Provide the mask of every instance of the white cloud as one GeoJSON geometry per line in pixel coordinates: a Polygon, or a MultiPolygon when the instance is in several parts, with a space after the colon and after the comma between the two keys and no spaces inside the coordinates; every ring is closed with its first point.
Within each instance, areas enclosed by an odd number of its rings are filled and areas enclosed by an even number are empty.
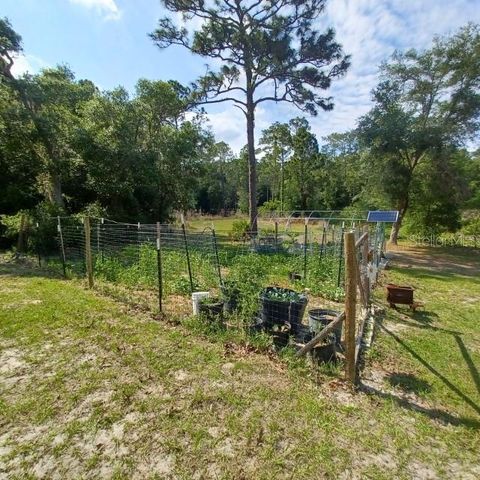
{"type": "Polygon", "coordinates": [[[30,54],[23,54],[14,58],[14,63],[12,69],[12,73],[14,77],[18,77],[28,72],[32,74],[37,73],[41,69],[47,67],[48,65],[45,61],[40,58],[30,54]]]}
{"type": "Polygon", "coordinates": [[[102,16],[106,20],[120,20],[122,12],[118,7],[115,0],[69,0],[71,3],[79,5],[91,10],[93,10],[98,14],[102,16]]]}
{"type": "MultiPolygon", "coordinates": [[[[343,45],[345,52],[352,55],[352,66],[345,77],[333,83],[332,88],[325,92],[325,96],[334,96],[335,109],[330,112],[319,112],[318,117],[307,117],[319,139],[331,133],[345,131],[354,127],[359,116],[365,114],[371,107],[371,91],[378,82],[378,65],[392,54],[395,49],[404,50],[410,48],[428,48],[434,36],[452,33],[460,27],[470,21],[480,22],[480,11],[477,0],[424,0],[420,1],[390,0],[330,0],[327,4],[326,12],[319,21],[320,30],[332,25],[335,29],[337,41],[343,45]]],[[[224,103],[222,109],[209,114],[213,129],[218,139],[230,143],[233,149],[237,151],[246,143],[246,130],[244,116],[229,103],[224,103]]],[[[276,105],[272,103],[263,103],[261,113],[257,112],[256,127],[256,135],[257,141],[262,129],[275,121],[287,122],[294,117],[304,114],[290,105],[276,105]]]]}

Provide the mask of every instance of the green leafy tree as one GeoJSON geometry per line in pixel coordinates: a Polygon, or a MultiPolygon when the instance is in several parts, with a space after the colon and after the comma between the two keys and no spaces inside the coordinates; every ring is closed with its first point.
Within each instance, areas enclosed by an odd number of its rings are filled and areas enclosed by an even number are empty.
{"type": "Polygon", "coordinates": [[[7,85],[0,83],[0,189],[0,212],[12,214],[18,210],[31,208],[38,202],[40,197],[37,186],[37,179],[41,171],[40,166],[36,159],[35,130],[29,116],[15,91],[7,85]]]}
{"type": "Polygon", "coordinates": [[[303,210],[314,209],[313,201],[318,184],[317,179],[318,172],[322,167],[322,158],[319,152],[319,148],[317,140],[308,123],[304,118],[297,118],[290,121],[292,154],[286,166],[287,185],[286,190],[286,194],[291,208],[303,210]]]}
{"type": "Polygon", "coordinates": [[[365,180],[369,175],[368,169],[363,160],[362,152],[359,146],[358,139],[355,131],[350,131],[343,133],[334,133],[325,138],[321,151],[323,155],[324,165],[321,174],[318,178],[318,182],[321,187],[318,191],[318,204],[326,209],[341,210],[354,204],[358,205],[360,209],[365,209],[365,202],[371,202],[371,198],[362,199],[362,194],[365,184],[365,180]]]}
{"type": "Polygon", "coordinates": [[[16,32],[15,32],[7,18],[0,18],[0,78],[7,79],[13,82],[14,78],[11,70],[14,64],[14,57],[22,52],[22,37],[16,32]]]}
{"type": "Polygon", "coordinates": [[[87,184],[101,203],[118,216],[128,218],[134,217],[138,220],[166,220],[174,209],[186,210],[193,206],[201,163],[212,140],[210,135],[202,129],[200,119],[184,120],[186,106],[182,98],[182,90],[176,83],[140,80],[132,99],[122,87],[98,96],[86,103],[82,111],[83,139],[82,153],[86,166],[87,184]]]}
{"type": "Polygon", "coordinates": [[[225,215],[227,211],[236,209],[237,194],[236,187],[236,176],[233,170],[233,165],[235,158],[231,149],[225,142],[219,142],[214,144],[208,149],[206,157],[202,165],[202,173],[198,190],[196,204],[197,208],[204,212],[213,213],[221,213],[225,215]]]}
{"type": "Polygon", "coordinates": [[[397,244],[398,234],[404,218],[411,205],[411,193],[417,169],[424,162],[429,161],[440,165],[444,156],[443,151],[474,137],[478,129],[480,116],[480,31],[477,25],[468,25],[451,37],[435,38],[431,48],[424,51],[409,50],[405,53],[395,53],[389,62],[382,66],[382,81],[374,92],[374,108],[360,120],[358,131],[362,144],[370,152],[371,170],[379,188],[389,200],[390,204],[400,211],[399,219],[392,230],[390,241],[397,244]]]}
{"type": "Polygon", "coordinates": [[[249,174],[249,209],[251,230],[257,232],[257,181],[254,130],[256,109],[261,103],[269,101],[287,102],[311,114],[316,114],[319,109],[329,110],[333,108],[332,98],[322,96],[319,92],[330,87],[332,80],[344,74],[348,68],[349,60],[343,53],[340,45],[336,43],[333,28],[321,33],[314,28],[325,6],[325,0],[297,1],[293,0],[263,1],[229,0],[206,2],[202,0],[162,0],[166,9],[174,14],[181,14],[185,24],[194,19],[202,19],[203,25],[190,35],[184,26],[177,26],[171,18],[161,18],[157,30],[150,36],[161,49],[177,44],[196,54],[223,62],[223,66],[216,72],[210,70],[193,84],[192,101],[196,104],[231,102],[244,113],[246,119],[249,174]]]}
{"type": "Polygon", "coordinates": [[[264,155],[262,159],[261,166],[265,176],[267,177],[272,190],[274,199],[278,199],[280,211],[283,212],[285,203],[285,164],[291,153],[292,143],[291,134],[289,125],[285,123],[276,122],[263,131],[260,143],[264,155]]]}

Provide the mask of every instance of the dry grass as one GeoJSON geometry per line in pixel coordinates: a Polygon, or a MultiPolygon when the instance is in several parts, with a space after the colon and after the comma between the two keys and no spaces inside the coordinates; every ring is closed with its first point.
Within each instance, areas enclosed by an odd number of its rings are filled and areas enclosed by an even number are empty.
{"type": "MultiPolygon", "coordinates": [[[[234,344],[222,337],[199,335],[190,328],[152,320],[146,309],[134,309],[99,293],[85,290],[81,283],[49,277],[45,272],[4,262],[0,267],[0,478],[197,478],[254,479],[289,478],[451,478],[478,478],[479,433],[474,415],[469,414],[470,422],[458,415],[450,414],[457,422],[402,405],[383,391],[376,394],[354,393],[340,381],[289,359],[258,353],[255,348],[234,344]]],[[[379,359],[370,358],[367,365],[374,365],[379,359]]]]}

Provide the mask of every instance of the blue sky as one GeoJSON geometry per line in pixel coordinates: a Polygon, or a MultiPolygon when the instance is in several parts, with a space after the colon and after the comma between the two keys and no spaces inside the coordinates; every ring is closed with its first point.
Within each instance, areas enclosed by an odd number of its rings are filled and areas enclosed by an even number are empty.
{"type": "MultiPolygon", "coordinates": [[[[132,92],[138,78],[159,79],[174,79],[186,84],[203,73],[208,59],[196,57],[178,47],[160,51],[146,35],[155,28],[158,19],[165,14],[159,0],[2,0],[0,15],[8,17],[16,31],[23,35],[24,55],[16,60],[15,75],[25,71],[36,72],[43,67],[67,63],[79,78],[89,78],[103,89],[111,89],[121,84],[132,92]]],[[[480,23],[480,0],[330,0],[318,27],[333,25],[337,33],[337,39],[352,56],[352,66],[346,77],[338,81],[328,93],[334,96],[335,106],[333,112],[321,112],[317,117],[309,119],[319,139],[330,133],[348,130],[354,126],[356,119],[370,108],[370,92],[377,82],[378,65],[396,49],[419,48],[428,47],[434,35],[451,33],[469,21],[480,23]]],[[[246,141],[244,115],[227,103],[208,109],[209,122],[218,140],[225,140],[236,152],[246,141]]],[[[286,121],[302,113],[289,105],[278,105],[265,102],[257,112],[256,127],[257,135],[273,121],[286,121]]]]}

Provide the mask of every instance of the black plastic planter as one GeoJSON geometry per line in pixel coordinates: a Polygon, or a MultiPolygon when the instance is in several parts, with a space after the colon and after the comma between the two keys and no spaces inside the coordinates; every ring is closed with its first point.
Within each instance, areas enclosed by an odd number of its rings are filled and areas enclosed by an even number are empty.
{"type": "Polygon", "coordinates": [[[330,342],[332,343],[327,343],[322,345],[318,345],[311,350],[311,356],[313,360],[319,363],[326,362],[333,362],[337,359],[336,355],[336,351],[335,342],[330,342]]]}
{"type": "Polygon", "coordinates": [[[312,340],[315,334],[314,333],[310,328],[309,326],[303,325],[298,325],[297,328],[297,332],[296,332],[294,337],[296,343],[305,344],[312,340]]]}
{"type": "MultiPolygon", "coordinates": [[[[333,310],[323,309],[310,309],[308,312],[308,319],[310,327],[313,331],[317,334],[324,328],[337,318],[339,314],[339,312],[333,310]]],[[[334,330],[333,332],[335,335],[337,342],[340,342],[342,333],[342,322],[334,330]]]]}
{"type": "Polygon", "coordinates": [[[267,287],[260,295],[260,317],[266,327],[271,328],[275,325],[282,325],[288,322],[291,326],[291,331],[294,335],[298,331],[298,327],[301,323],[308,300],[306,297],[288,289],[280,289],[277,287],[267,287]],[[273,291],[281,291],[287,294],[295,294],[301,298],[297,301],[286,301],[269,298],[269,294],[273,291]]]}
{"type": "Polygon", "coordinates": [[[220,301],[212,303],[199,303],[199,313],[207,319],[211,321],[218,321],[223,319],[224,302],[220,301]]]}

